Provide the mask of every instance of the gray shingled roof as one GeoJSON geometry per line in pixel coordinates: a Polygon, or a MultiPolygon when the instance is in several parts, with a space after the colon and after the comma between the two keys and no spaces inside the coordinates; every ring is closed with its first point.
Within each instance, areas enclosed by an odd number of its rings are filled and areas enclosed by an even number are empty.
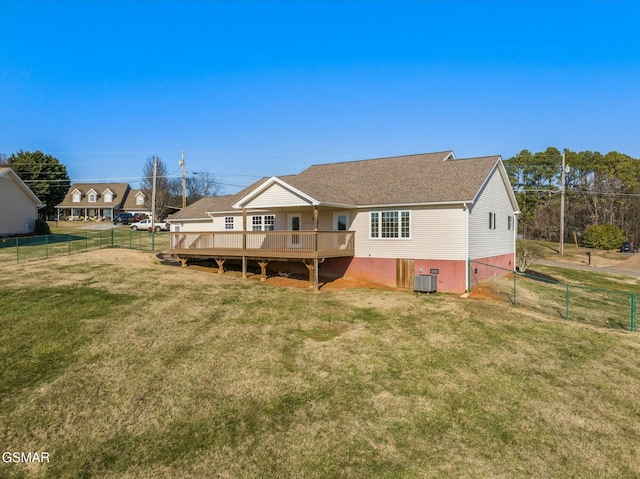
{"type": "Polygon", "coordinates": [[[72,184],[69,189],[63,201],[55,206],[59,208],[120,208],[126,197],[129,187],[128,183],[84,183],[80,184],[72,184]],[[108,188],[114,195],[113,201],[109,203],[105,202],[103,194],[108,188]],[[99,194],[95,202],[89,202],[88,193],[91,189],[95,190],[99,194]],[[77,189],[83,194],[80,202],[73,202],[73,197],[72,192],[77,189]]]}
{"type": "MultiPolygon", "coordinates": [[[[452,157],[452,151],[315,165],[314,164],[297,175],[282,176],[278,178],[322,203],[328,203],[359,206],[417,204],[472,201],[499,160],[499,156],[462,159],[446,159],[452,157]]],[[[205,198],[173,215],[168,219],[184,219],[207,218],[206,212],[234,210],[230,207],[269,179],[263,178],[234,195],[219,197],[205,198]]]]}
{"type": "MultiPolygon", "coordinates": [[[[136,195],[143,190],[137,189],[130,189],[128,193],[124,203],[122,206],[123,209],[128,210],[142,209],[146,206],[150,207],[150,205],[142,205],[138,205],[136,195]]],[[[145,198],[146,200],[146,195],[145,198]]]]}
{"type": "Polygon", "coordinates": [[[386,205],[468,201],[474,199],[477,193],[500,157],[494,156],[479,158],[445,160],[452,152],[442,152],[348,162],[314,165],[297,175],[294,180],[316,185],[315,189],[321,192],[318,197],[303,189],[307,193],[322,202],[338,202],[349,203],[360,206],[367,205],[386,205]]]}
{"type": "Polygon", "coordinates": [[[268,179],[265,177],[255,182],[234,195],[229,195],[203,198],[190,205],[176,213],[168,216],[167,220],[196,219],[209,218],[206,212],[212,212],[235,211],[231,206],[254,189],[258,187],[268,179]]]}

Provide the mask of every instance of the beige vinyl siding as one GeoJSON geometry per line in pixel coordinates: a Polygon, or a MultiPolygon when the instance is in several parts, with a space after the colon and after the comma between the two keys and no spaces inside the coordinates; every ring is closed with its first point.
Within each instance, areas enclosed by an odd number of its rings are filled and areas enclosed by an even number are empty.
{"type": "Polygon", "coordinates": [[[174,221],[170,224],[170,231],[175,232],[178,227],[180,232],[203,232],[214,231],[214,222],[210,219],[188,220],[186,220],[174,221]]]}
{"type": "Polygon", "coordinates": [[[9,175],[0,177],[0,234],[5,235],[20,234],[33,231],[37,217],[37,208],[32,199],[9,175]]]}
{"type": "Polygon", "coordinates": [[[356,230],[355,241],[355,257],[395,258],[420,259],[425,258],[432,259],[455,260],[465,259],[465,212],[461,205],[457,207],[384,208],[376,208],[360,210],[352,221],[351,230],[356,230]],[[410,211],[410,238],[370,238],[369,223],[370,211],[410,211]]]}
{"type": "MultiPolygon", "coordinates": [[[[302,230],[314,230],[314,216],[313,209],[309,206],[302,208],[281,209],[275,210],[271,209],[260,211],[251,211],[247,212],[247,230],[251,232],[252,217],[255,216],[275,215],[275,230],[280,231],[289,229],[289,216],[292,214],[299,214],[302,218],[302,230]]],[[[243,220],[241,211],[231,213],[221,213],[213,215],[213,219],[185,220],[172,220],[173,225],[183,225],[180,231],[230,231],[225,229],[225,218],[231,215],[234,219],[234,231],[242,231],[243,227],[243,220]]],[[[318,216],[318,229],[321,231],[332,231],[334,228],[334,214],[337,210],[331,209],[320,209],[318,216]]],[[[351,223],[355,215],[354,211],[339,210],[341,214],[347,214],[349,221],[349,229],[351,229],[351,223]]]]}
{"type": "Polygon", "coordinates": [[[516,222],[514,217],[514,229],[508,230],[508,216],[515,216],[508,192],[498,169],[496,168],[480,192],[475,204],[470,208],[469,225],[470,236],[469,251],[470,258],[481,258],[506,254],[514,253],[514,241],[516,222]],[[495,213],[495,229],[489,229],[489,212],[495,213]]]}
{"type": "Polygon", "coordinates": [[[247,209],[258,208],[288,207],[303,206],[307,206],[311,203],[301,197],[282,187],[280,184],[274,183],[245,205],[247,209]]]}

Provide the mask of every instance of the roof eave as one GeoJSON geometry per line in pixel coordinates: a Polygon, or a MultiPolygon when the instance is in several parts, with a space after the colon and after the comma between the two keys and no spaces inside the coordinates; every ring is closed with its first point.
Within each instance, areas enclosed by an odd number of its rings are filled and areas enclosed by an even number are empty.
{"type": "Polygon", "coordinates": [[[172,218],[168,217],[167,219],[166,217],[166,222],[170,223],[175,222],[192,222],[205,220],[209,221],[213,219],[210,217],[200,217],[180,218],[172,218]]]}
{"type": "Polygon", "coordinates": [[[9,167],[1,176],[12,175],[17,182],[18,186],[23,189],[28,196],[30,196],[35,205],[38,209],[42,208],[46,206],[24,182],[19,176],[13,169],[9,167]]]}
{"type": "Polygon", "coordinates": [[[388,208],[409,207],[432,206],[464,205],[469,204],[474,202],[474,200],[466,199],[468,200],[458,200],[440,201],[428,202],[406,203],[380,204],[360,205],[356,207],[357,209],[376,208],[388,208]]]}

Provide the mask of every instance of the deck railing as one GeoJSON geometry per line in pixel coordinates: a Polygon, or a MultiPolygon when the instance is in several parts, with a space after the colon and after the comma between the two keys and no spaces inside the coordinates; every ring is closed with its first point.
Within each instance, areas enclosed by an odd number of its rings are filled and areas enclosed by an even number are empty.
{"type": "Polygon", "coordinates": [[[354,256],[354,240],[355,232],[351,231],[221,231],[217,232],[170,232],[170,251],[175,254],[202,256],[273,258],[297,258],[308,259],[328,257],[349,256],[354,256]]]}

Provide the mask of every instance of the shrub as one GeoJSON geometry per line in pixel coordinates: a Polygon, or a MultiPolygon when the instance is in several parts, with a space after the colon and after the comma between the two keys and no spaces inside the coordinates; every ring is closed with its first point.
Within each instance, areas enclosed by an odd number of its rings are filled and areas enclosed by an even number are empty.
{"type": "Polygon", "coordinates": [[[51,233],[50,230],[48,223],[43,219],[39,218],[35,220],[35,226],[34,231],[36,235],[46,235],[51,233]]]}
{"type": "Polygon", "coordinates": [[[528,268],[531,263],[535,259],[536,255],[531,247],[521,241],[518,241],[516,248],[516,267],[517,271],[524,273],[528,268]]]}
{"type": "Polygon", "coordinates": [[[623,232],[616,226],[609,224],[600,225],[587,227],[584,231],[582,237],[583,246],[589,247],[610,250],[619,248],[626,238],[623,232]]]}

